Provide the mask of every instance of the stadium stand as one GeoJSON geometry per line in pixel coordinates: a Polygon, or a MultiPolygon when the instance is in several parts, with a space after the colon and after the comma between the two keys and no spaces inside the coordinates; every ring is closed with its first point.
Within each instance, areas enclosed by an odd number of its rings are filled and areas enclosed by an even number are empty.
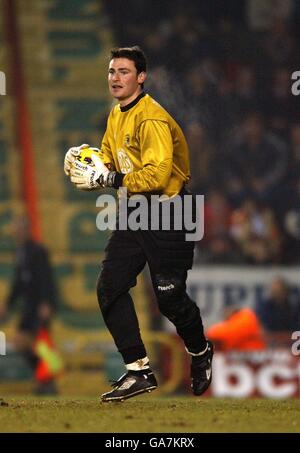
{"type": "MultiPolygon", "coordinates": [[[[18,24],[22,64],[32,137],[32,149],[37,192],[37,214],[41,222],[41,238],[52,254],[59,289],[59,301],[60,307],[54,329],[55,337],[65,356],[67,362],[72,368],[71,351],[76,355],[77,369],[85,365],[90,342],[95,342],[104,327],[95,294],[95,282],[100,269],[102,254],[109,233],[95,230],[95,220],[98,212],[95,203],[95,194],[76,192],[62,172],[62,163],[65,152],[72,145],[87,142],[98,147],[111,101],[107,88],[107,57],[113,44],[110,29],[102,12],[102,2],[91,0],[56,2],[37,2],[30,0],[26,2],[14,1],[18,24]],[[67,348],[72,341],[76,346],[72,349],[67,348]]],[[[10,96],[0,97],[0,177],[3,182],[0,187],[0,221],[1,231],[0,250],[0,297],[5,298],[10,278],[13,246],[9,232],[9,224],[12,213],[22,202],[22,190],[19,177],[22,167],[16,143],[12,109],[17,100],[10,96]]],[[[8,46],[2,45],[0,55],[0,67],[10,80],[7,58],[8,46]]],[[[88,367],[100,368],[103,361],[105,367],[105,349],[93,355],[88,367]]],[[[18,359],[9,354],[10,363],[14,365],[15,373],[20,379],[28,377],[18,359]]],[[[5,44],[4,7],[1,1],[0,18],[0,42],[5,44]]],[[[16,318],[14,314],[4,326],[9,341],[16,318]]],[[[66,388],[69,377],[62,377],[62,387],[66,388]]],[[[3,366],[0,371],[0,379],[7,377],[3,366]]],[[[141,293],[141,306],[144,300],[143,289],[135,289],[141,293]]],[[[146,314],[141,321],[147,324],[146,314]]],[[[111,360],[116,360],[110,352],[111,360]]]]}
{"type": "MultiPolygon", "coordinates": [[[[118,359],[106,334],[96,301],[94,286],[107,237],[106,233],[95,232],[95,194],[76,192],[62,173],[62,162],[66,149],[75,144],[86,143],[99,144],[111,102],[106,83],[107,52],[114,44],[129,45],[139,44],[149,56],[150,73],[146,88],[183,126],[190,145],[192,165],[191,187],[194,193],[204,193],[206,197],[205,216],[205,238],[197,245],[196,264],[190,286],[209,324],[217,321],[218,310],[229,301],[239,298],[242,305],[261,304],[269,279],[274,277],[275,269],[291,283],[295,296],[299,301],[300,227],[299,183],[300,179],[300,120],[299,97],[291,95],[291,72],[300,68],[300,59],[297,45],[300,38],[300,3],[293,0],[284,2],[285,8],[276,10],[269,7],[267,15],[260,4],[270,5],[271,1],[255,2],[248,0],[173,1],[121,0],[69,0],[59,1],[13,0],[16,9],[33,144],[32,148],[37,191],[37,210],[41,225],[41,236],[52,255],[60,291],[60,308],[54,330],[70,370],[62,379],[63,392],[79,394],[74,384],[84,368],[90,370],[89,385],[83,386],[82,391],[93,396],[105,382],[99,382],[99,370],[113,378],[119,375],[118,359]]],[[[0,70],[6,72],[9,94],[0,97],[0,301],[5,296],[11,274],[13,244],[8,230],[12,213],[22,208],[22,161],[14,124],[18,101],[10,94],[11,60],[5,34],[5,2],[0,2],[0,70]]],[[[168,329],[157,316],[151,324],[147,303],[148,289],[141,280],[135,292],[140,321],[148,339],[150,352],[156,343],[167,348],[174,359],[166,363],[168,382],[165,391],[173,391],[183,377],[182,346],[167,336],[161,336],[157,329],[168,329]]],[[[17,356],[9,355],[16,378],[28,379],[27,371],[17,356]]],[[[14,314],[5,325],[8,338],[13,334],[14,314]]],[[[0,362],[0,379],[10,378],[5,372],[0,362]]]]}

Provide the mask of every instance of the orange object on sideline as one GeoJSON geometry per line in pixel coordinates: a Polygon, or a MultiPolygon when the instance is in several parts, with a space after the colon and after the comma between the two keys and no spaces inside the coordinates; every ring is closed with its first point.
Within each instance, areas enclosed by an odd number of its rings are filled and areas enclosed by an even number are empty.
{"type": "Polygon", "coordinates": [[[239,309],[231,314],[228,319],[211,326],[206,332],[207,337],[214,342],[221,350],[226,351],[232,350],[241,351],[262,350],[266,348],[266,344],[263,335],[263,330],[255,313],[252,309],[247,307],[239,309]]]}
{"type": "Polygon", "coordinates": [[[48,381],[52,379],[62,372],[63,368],[63,364],[61,359],[59,355],[55,349],[54,344],[47,329],[41,328],[37,335],[34,346],[35,351],[40,360],[39,361],[35,371],[35,377],[37,381],[42,382],[48,381]]]}

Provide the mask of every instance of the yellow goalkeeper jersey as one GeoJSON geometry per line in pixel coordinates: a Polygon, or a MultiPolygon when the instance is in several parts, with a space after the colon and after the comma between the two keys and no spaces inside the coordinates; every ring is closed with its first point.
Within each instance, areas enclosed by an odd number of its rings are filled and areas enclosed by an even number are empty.
{"type": "Polygon", "coordinates": [[[174,196],[179,193],[183,185],[190,180],[189,155],[189,150],[182,130],[172,117],[148,94],[141,93],[133,102],[124,107],[117,105],[111,111],[108,119],[107,126],[101,145],[101,157],[104,163],[108,165],[110,169],[114,169],[118,172],[125,174],[122,185],[127,188],[129,193],[156,193],[174,196]]]}

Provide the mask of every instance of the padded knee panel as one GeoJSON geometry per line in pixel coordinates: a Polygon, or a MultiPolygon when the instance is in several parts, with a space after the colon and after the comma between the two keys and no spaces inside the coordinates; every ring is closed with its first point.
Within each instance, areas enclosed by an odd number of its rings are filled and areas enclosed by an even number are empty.
{"type": "Polygon", "coordinates": [[[176,277],[164,276],[160,274],[156,276],[156,288],[155,288],[157,296],[159,308],[162,314],[168,318],[173,323],[177,326],[188,323],[198,314],[199,310],[197,306],[187,295],[185,289],[185,280],[176,277]]]}
{"type": "Polygon", "coordinates": [[[160,274],[156,276],[156,288],[155,288],[157,296],[159,308],[162,314],[163,314],[170,319],[175,317],[180,309],[185,292],[184,287],[181,280],[175,276],[176,277],[164,276],[160,274]]]}

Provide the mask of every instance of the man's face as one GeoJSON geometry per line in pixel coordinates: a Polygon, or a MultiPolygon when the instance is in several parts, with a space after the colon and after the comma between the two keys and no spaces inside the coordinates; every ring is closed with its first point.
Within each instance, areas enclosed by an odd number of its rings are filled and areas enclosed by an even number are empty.
{"type": "Polygon", "coordinates": [[[141,83],[143,83],[146,77],[146,73],[144,71],[137,75],[137,70],[134,61],[124,58],[116,58],[111,60],[109,66],[108,79],[109,89],[112,96],[122,102],[126,101],[131,102],[138,95],[141,90],[141,83]]]}

